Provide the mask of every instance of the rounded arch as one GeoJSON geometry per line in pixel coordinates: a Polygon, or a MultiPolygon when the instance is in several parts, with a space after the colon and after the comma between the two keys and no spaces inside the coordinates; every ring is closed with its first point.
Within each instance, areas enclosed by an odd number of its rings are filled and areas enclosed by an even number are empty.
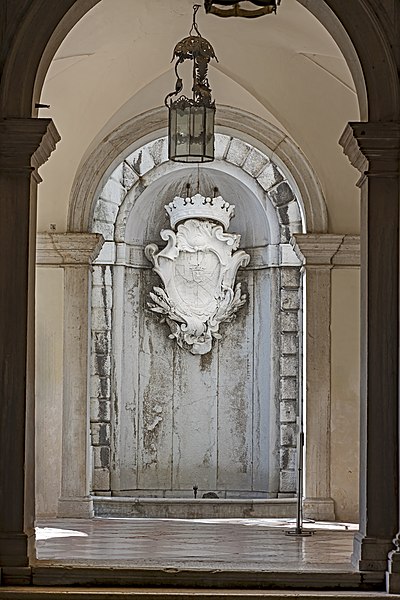
{"type": "Polygon", "coordinates": [[[34,103],[39,102],[42,88],[48,68],[57,50],[68,33],[83,16],[102,0],[60,0],[52,4],[50,11],[47,0],[38,0],[30,4],[21,20],[15,19],[19,26],[14,33],[13,41],[5,62],[0,87],[0,100],[1,114],[5,117],[25,117],[38,116],[34,103]]]}
{"type": "MultiPolygon", "coordinates": [[[[296,196],[302,200],[308,232],[327,232],[327,216],[325,203],[320,184],[310,164],[298,146],[284,133],[274,126],[260,118],[235,108],[220,106],[217,111],[216,124],[217,131],[240,140],[257,149],[283,170],[292,187],[297,191],[296,196]]],[[[68,218],[68,231],[89,231],[95,203],[102,188],[113,171],[129,153],[134,151],[149,141],[166,135],[166,108],[158,108],[134,117],[117,128],[94,150],[78,171],[72,190],[68,218]]]]}
{"type": "Polygon", "coordinates": [[[283,173],[262,153],[240,140],[218,133],[216,139],[217,153],[215,162],[198,171],[193,166],[167,161],[167,137],[160,138],[141,147],[134,153],[126,157],[110,176],[95,203],[93,215],[89,228],[92,232],[101,233],[106,241],[125,242],[129,219],[134,210],[140,218],[141,235],[148,243],[156,241],[147,237],[146,221],[150,229],[158,231],[169,226],[163,207],[165,202],[177,195],[187,195],[186,186],[188,182],[194,194],[199,182],[201,193],[212,195],[215,188],[228,201],[237,207],[237,214],[234,218],[235,227],[245,234],[246,246],[261,246],[266,243],[275,244],[289,241],[291,235],[304,230],[303,208],[299,196],[291,188],[283,173]],[[253,224],[250,231],[246,225],[250,220],[253,224]],[[157,211],[153,205],[156,196],[157,211]]]}
{"type": "MultiPolygon", "coordinates": [[[[379,17],[365,0],[354,0],[350,3],[343,4],[342,0],[297,0],[304,6],[311,11],[333,37],[339,46],[352,73],[356,85],[362,120],[394,120],[398,118],[400,103],[400,96],[395,56],[385,33],[385,24],[389,32],[389,17],[381,10],[379,17]]],[[[4,64],[0,93],[0,104],[3,116],[26,117],[36,115],[34,104],[39,98],[45,75],[52,59],[65,36],[86,13],[101,0],[59,0],[50,12],[46,0],[36,0],[25,13],[12,37],[13,41],[4,64]]]]}

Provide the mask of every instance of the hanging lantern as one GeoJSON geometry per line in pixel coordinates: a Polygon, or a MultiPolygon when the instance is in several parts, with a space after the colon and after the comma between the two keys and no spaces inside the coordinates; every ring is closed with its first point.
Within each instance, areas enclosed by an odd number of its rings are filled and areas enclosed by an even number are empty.
{"type": "Polygon", "coordinates": [[[169,110],[169,159],[176,162],[208,162],[214,160],[214,129],[215,103],[212,99],[211,92],[207,77],[209,61],[213,58],[217,60],[212,46],[199,32],[196,21],[196,14],[201,5],[193,5],[193,21],[189,36],[180,41],[175,47],[173,54],[173,61],[176,57],[175,72],[177,77],[175,91],[166,96],[165,103],[169,110]],[[183,91],[183,82],[178,73],[178,66],[186,60],[193,60],[192,74],[193,78],[192,97],[189,98],[183,94],[178,96],[183,91]]]}
{"type": "Polygon", "coordinates": [[[276,13],[278,4],[279,5],[282,0],[204,0],[205,12],[213,14],[223,17],[229,17],[234,16],[251,18],[255,17],[259,17],[267,14],[276,13]],[[257,8],[247,7],[250,5],[253,5],[257,8]]]}

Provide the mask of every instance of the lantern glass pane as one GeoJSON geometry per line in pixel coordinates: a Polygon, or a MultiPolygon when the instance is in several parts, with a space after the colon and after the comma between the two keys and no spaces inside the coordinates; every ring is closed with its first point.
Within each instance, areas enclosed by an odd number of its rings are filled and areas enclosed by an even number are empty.
{"type": "Polygon", "coordinates": [[[214,160],[214,118],[215,108],[211,107],[189,105],[184,108],[179,108],[173,105],[169,108],[169,158],[174,161],[181,162],[207,162],[214,160]]]}
{"type": "Polygon", "coordinates": [[[190,148],[190,155],[196,157],[202,157],[204,154],[204,144],[205,134],[204,121],[205,107],[191,107],[191,115],[190,148]]]}
{"type": "Polygon", "coordinates": [[[169,113],[169,134],[168,138],[169,142],[169,155],[170,157],[175,156],[176,150],[175,151],[176,145],[176,110],[170,108],[169,113]]]}
{"type": "Polygon", "coordinates": [[[214,157],[214,124],[215,108],[206,108],[205,135],[205,155],[210,158],[211,161],[214,157]]]}
{"type": "Polygon", "coordinates": [[[185,156],[189,154],[190,144],[190,110],[187,108],[183,109],[176,109],[177,120],[176,123],[176,157],[185,156]]]}

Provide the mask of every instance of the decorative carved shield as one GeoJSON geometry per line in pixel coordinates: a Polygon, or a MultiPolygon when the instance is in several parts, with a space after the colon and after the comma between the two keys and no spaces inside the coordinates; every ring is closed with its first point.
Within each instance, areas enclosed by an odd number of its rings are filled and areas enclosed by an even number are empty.
{"type": "Polygon", "coordinates": [[[220,322],[233,320],[236,312],[246,301],[246,295],[242,294],[240,284],[234,285],[238,267],[248,265],[250,257],[242,250],[237,251],[241,235],[225,233],[222,226],[208,220],[188,219],[178,225],[176,234],[173,230],[162,230],[160,234],[163,240],[168,242],[165,248],[160,251],[156,244],[150,244],[145,249],[146,256],[154,265],[155,271],[160,277],[166,289],[155,287],[150,294],[151,300],[148,304],[150,310],[163,316],[171,330],[170,338],[175,338],[179,346],[187,349],[194,354],[204,354],[212,350],[212,338],[220,338],[219,329],[220,322]]]}

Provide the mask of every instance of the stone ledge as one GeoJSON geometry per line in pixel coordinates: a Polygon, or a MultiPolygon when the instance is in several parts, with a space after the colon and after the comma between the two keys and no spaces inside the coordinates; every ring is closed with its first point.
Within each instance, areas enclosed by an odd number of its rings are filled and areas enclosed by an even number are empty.
{"type": "Polygon", "coordinates": [[[294,518],[296,514],[296,499],[273,499],[265,500],[220,499],[216,500],[212,499],[158,498],[139,498],[107,497],[95,496],[93,500],[96,517],[133,517],[156,518],[268,518],[276,517],[281,518],[294,518]]]}

